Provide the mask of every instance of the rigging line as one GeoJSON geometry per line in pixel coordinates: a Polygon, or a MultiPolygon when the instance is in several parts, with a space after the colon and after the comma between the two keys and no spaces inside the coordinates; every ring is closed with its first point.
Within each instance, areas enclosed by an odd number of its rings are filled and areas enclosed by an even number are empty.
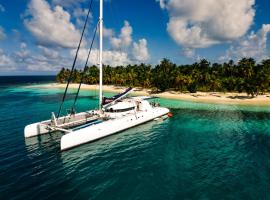
{"type": "Polygon", "coordinates": [[[72,67],[68,80],[65,90],[62,100],[62,101],[59,108],[57,116],[57,120],[58,119],[62,109],[63,104],[65,100],[68,88],[72,78],[73,73],[77,59],[79,50],[81,45],[84,34],[86,27],[87,23],[92,7],[93,0],[91,0],[88,11],[86,19],[84,25],[80,40],[79,42],[75,56],[72,67]]]}
{"type": "Polygon", "coordinates": [[[98,24],[99,26],[100,21],[98,21],[97,25],[96,25],[93,37],[91,43],[88,53],[88,54],[85,65],[83,71],[80,81],[79,86],[77,90],[76,95],[74,100],[73,105],[71,109],[71,112],[75,111],[74,108],[75,110],[75,105],[78,98],[79,93],[81,88],[82,83],[85,77],[85,75],[87,68],[88,63],[92,49],[95,39],[97,30],[98,28],[98,24]]]}

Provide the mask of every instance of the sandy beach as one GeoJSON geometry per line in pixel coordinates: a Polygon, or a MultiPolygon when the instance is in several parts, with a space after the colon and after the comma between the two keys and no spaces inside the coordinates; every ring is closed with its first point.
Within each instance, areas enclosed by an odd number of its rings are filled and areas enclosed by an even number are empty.
{"type": "MultiPolygon", "coordinates": [[[[197,102],[211,103],[220,104],[245,105],[268,106],[270,106],[270,94],[256,96],[252,98],[245,93],[232,93],[210,92],[184,93],[173,91],[168,91],[161,93],[152,93],[152,91],[147,89],[134,88],[134,92],[131,94],[136,96],[140,95],[147,96],[153,96],[162,98],[173,99],[183,100],[197,102]]],[[[119,93],[126,89],[126,87],[121,87],[108,85],[104,85],[102,90],[109,92],[114,92],[119,93]]],[[[52,83],[54,84],[48,84],[40,85],[37,87],[48,88],[65,88],[67,84],[52,83]]],[[[99,85],[89,85],[83,84],[81,89],[86,90],[98,90],[99,85]]],[[[78,84],[70,84],[70,88],[78,88],[78,84]]]]}

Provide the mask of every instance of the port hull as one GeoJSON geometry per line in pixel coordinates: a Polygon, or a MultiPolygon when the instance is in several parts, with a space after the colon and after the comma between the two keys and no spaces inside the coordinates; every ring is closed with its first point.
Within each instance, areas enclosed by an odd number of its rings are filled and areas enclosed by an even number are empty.
{"type": "Polygon", "coordinates": [[[53,123],[52,121],[54,120],[48,120],[35,123],[27,125],[24,129],[24,137],[27,138],[34,137],[40,135],[47,134],[56,131],[60,131],[64,132],[69,129],[71,129],[74,127],[79,126],[93,120],[97,119],[97,115],[92,114],[96,112],[95,110],[90,110],[90,111],[78,113],[74,115],[65,116],[60,118],[56,120],[57,126],[54,126],[56,125],[51,123],[53,123]]]}

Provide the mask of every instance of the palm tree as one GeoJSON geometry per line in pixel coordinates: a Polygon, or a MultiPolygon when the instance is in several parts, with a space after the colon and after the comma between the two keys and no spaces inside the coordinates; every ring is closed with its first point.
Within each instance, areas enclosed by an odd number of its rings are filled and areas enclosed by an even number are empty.
{"type": "MultiPolygon", "coordinates": [[[[160,91],[164,91],[168,89],[173,89],[182,91],[187,90],[191,92],[202,91],[231,91],[246,92],[252,96],[270,91],[270,59],[262,61],[262,64],[256,64],[255,60],[251,58],[242,58],[236,65],[232,60],[226,63],[221,64],[215,63],[211,65],[208,61],[204,59],[197,63],[190,65],[181,65],[177,66],[168,59],[163,59],[158,65],[154,66],[142,64],[138,65],[129,65],[125,67],[121,66],[113,67],[104,65],[104,73],[103,78],[104,84],[109,84],[127,86],[131,86],[149,88],[156,88],[160,91]]],[[[99,81],[99,70],[97,66],[91,66],[86,68],[84,83],[93,84],[97,84],[99,81]]],[[[69,69],[62,68],[55,78],[58,82],[63,83],[67,81],[71,73],[69,69]]],[[[73,82],[79,82],[82,72],[79,70],[74,70],[72,78],[73,82]]]]}

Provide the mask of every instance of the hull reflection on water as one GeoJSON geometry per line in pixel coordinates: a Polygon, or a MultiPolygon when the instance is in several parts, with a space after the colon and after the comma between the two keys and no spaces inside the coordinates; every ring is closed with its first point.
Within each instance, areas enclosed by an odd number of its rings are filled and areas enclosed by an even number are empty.
{"type": "MultiPolygon", "coordinates": [[[[60,140],[63,135],[63,133],[59,132],[55,132],[51,134],[40,135],[35,137],[27,138],[25,138],[25,145],[28,152],[31,153],[34,151],[42,149],[43,150],[59,149],[60,145],[60,140]]],[[[59,151],[60,153],[60,150],[59,151]]]]}
{"type": "Polygon", "coordinates": [[[155,135],[155,130],[159,128],[161,124],[164,126],[167,120],[164,121],[152,121],[119,133],[120,134],[115,134],[105,138],[101,140],[98,140],[92,143],[85,144],[77,148],[72,149],[66,152],[62,152],[61,155],[63,162],[68,163],[69,160],[79,162],[83,160],[88,157],[97,157],[101,154],[105,154],[107,153],[111,155],[113,149],[117,149],[117,148],[129,150],[133,148],[135,149],[139,147],[137,146],[144,145],[150,145],[153,141],[157,135],[155,135]]]}

